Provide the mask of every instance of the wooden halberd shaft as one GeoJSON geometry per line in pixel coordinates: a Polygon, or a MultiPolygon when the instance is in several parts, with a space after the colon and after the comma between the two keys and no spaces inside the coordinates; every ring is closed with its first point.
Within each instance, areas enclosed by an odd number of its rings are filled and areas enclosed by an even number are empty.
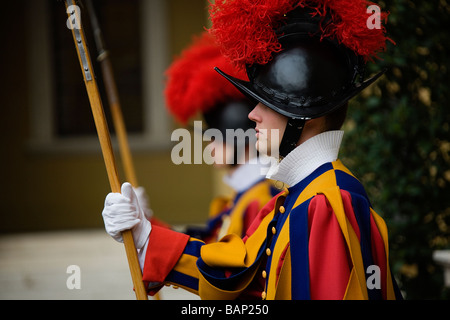
{"type": "MultiPolygon", "coordinates": [[[[67,25],[72,31],[73,36],[86,88],[88,95],[101,148],[108,177],[112,192],[120,193],[121,189],[121,185],[118,175],[108,128],[97,84],[95,78],[89,53],[87,49],[84,32],[82,28],[81,19],[79,9],[75,4],[73,0],[66,0],[66,8],[68,16],[67,25]]],[[[138,300],[147,300],[148,298],[142,279],[142,275],[131,230],[127,230],[122,233],[127,258],[136,296],[138,300]]]]}

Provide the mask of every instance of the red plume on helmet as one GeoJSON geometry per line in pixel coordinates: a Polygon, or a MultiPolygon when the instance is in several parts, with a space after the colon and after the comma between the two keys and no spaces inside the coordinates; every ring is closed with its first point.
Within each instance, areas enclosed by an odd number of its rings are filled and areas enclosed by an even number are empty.
{"type": "MultiPolygon", "coordinates": [[[[221,46],[223,54],[229,58],[240,67],[255,64],[265,64],[271,60],[271,54],[282,50],[275,31],[283,22],[287,13],[298,7],[313,9],[312,16],[319,16],[323,18],[327,15],[332,15],[330,20],[323,19],[320,27],[321,37],[336,39],[340,43],[362,57],[367,61],[377,57],[377,53],[385,50],[386,40],[393,41],[385,36],[385,28],[382,24],[379,29],[369,29],[366,22],[372,13],[366,9],[374,3],[364,0],[220,0],[216,0],[214,4],[210,4],[210,14],[212,25],[210,32],[221,46]]],[[[380,20],[386,22],[387,13],[380,12],[380,20]]]]}
{"type": "Polygon", "coordinates": [[[194,37],[190,46],[184,50],[178,58],[176,58],[166,72],[167,80],[165,94],[167,107],[171,114],[180,122],[185,124],[189,118],[198,113],[203,113],[231,99],[240,99],[245,97],[233,85],[214,71],[214,67],[218,67],[243,79],[248,79],[244,71],[237,71],[235,68],[221,53],[213,38],[206,32],[194,37]]]}

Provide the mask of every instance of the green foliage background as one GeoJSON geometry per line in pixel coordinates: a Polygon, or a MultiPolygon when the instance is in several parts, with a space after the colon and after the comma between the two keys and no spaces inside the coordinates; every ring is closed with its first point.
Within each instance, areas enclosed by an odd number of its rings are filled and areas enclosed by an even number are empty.
{"type": "Polygon", "coordinates": [[[386,26],[388,35],[397,45],[388,43],[387,51],[380,55],[381,59],[369,64],[367,73],[371,74],[387,66],[388,71],[376,84],[367,89],[350,103],[348,118],[345,127],[346,133],[341,154],[342,159],[362,181],[368,192],[375,210],[384,217],[388,225],[390,240],[390,259],[392,270],[406,299],[450,299],[450,292],[444,286],[442,267],[434,263],[432,256],[433,250],[450,249],[450,114],[447,99],[450,95],[449,47],[450,43],[450,4],[445,0],[393,0],[377,3],[390,13],[386,26]]]}

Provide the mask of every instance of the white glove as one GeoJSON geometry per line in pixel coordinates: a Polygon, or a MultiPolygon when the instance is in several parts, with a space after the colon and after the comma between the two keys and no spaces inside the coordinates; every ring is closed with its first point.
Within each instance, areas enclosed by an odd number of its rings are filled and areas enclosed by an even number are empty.
{"type": "Polygon", "coordinates": [[[153,215],[153,211],[150,207],[150,202],[147,194],[144,188],[145,187],[136,187],[138,188],[133,188],[135,193],[136,193],[139,203],[140,206],[143,211],[146,218],[150,221],[153,215]]]}
{"type": "Polygon", "coordinates": [[[109,193],[105,199],[105,205],[102,213],[107,233],[113,237],[117,242],[123,242],[121,232],[131,229],[135,245],[137,249],[142,249],[147,240],[152,228],[151,224],[145,217],[144,213],[139,204],[138,198],[131,185],[126,182],[121,186],[121,193],[109,193]]]}

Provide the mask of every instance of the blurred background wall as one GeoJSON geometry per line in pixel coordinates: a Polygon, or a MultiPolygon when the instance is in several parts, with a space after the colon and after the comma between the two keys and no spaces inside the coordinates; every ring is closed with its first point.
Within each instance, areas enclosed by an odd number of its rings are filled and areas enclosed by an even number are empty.
{"type": "MultiPolygon", "coordinates": [[[[101,213],[105,196],[110,190],[83,83],[70,30],[65,25],[66,17],[64,1],[5,1],[0,12],[1,33],[3,40],[1,55],[2,74],[0,88],[2,114],[0,118],[1,164],[1,212],[0,233],[16,232],[103,227],[101,213]],[[61,112],[71,101],[75,101],[66,113],[61,112]],[[76,119],[82,112],[84,118],[76,119]],[[78,88],[69,92],[66,88],[78,88]]],[[[162,93],[164,86],[164,70],[172,60],[191,40],[192,35],[201,32],[207,23],[206,0],[190,0],[114,1],[94,1],[115,71],[135,165],[139,183],[146,188],[156,216],[169,223],[192,223],[205,221],[209,201],[216,192],[212,167],[205,165],[173,165],[170,156],[171,147],[170,132],[178,126],[166,113],[162,93]],[[137,80],[132,87],[122,79],[137,80]]],[[[92,35],[88,35],[91,55],[95,61],[96,53],[92,35]]],[[[81,8],[87,34],[91,33],[84,8],[81,8]]],[[[103,96],[104,110],[108,113],[107,96],[103,96]]],[[[96,74],[101,87],[101,73],[96,69],[96,74]]],[[[116,160],[120,166],[120,159],[117,153],[116,160]]]]}

